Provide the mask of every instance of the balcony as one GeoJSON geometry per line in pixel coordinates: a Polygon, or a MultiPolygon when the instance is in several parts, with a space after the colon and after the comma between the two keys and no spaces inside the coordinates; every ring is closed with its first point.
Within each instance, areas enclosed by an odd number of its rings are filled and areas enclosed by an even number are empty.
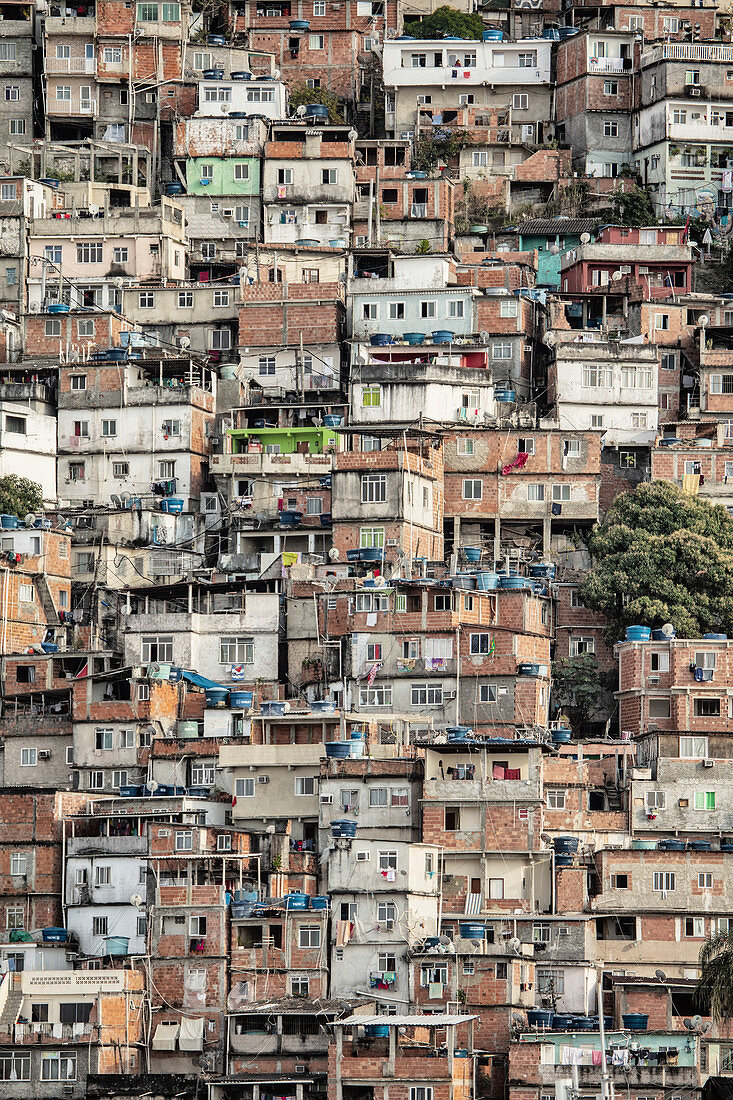
{"type": "Polygon", "coordinates": [[[236,454],[228,453],[210,455],[210,467],[212,472],[221,474],[242,473],[252,477],[269,475],[288,478],[300,475],[327,475],[333,470],[333,455],[299,453],[285,454],[244,453],[236,454]]]}
{"type": "Polygon", "coordinates": [[[77,116],[94,116],[96,112],[96,100],[63,100],[49,99],[47,105],[47,114],[52,115],[77,116]]]}
{"type": "Polygon", "coordinates": [[[67,838],[67,856],[98,855],[112,854],[123,857],[146,856],[148,849],[147,836],[79,836],[67,838]]]}
{"type": "Polygon", "coordinates": [[[591,74],[605,74],[610,73],[617,74],[621,74],[625,72],[630,76],[632,73],[632,63],[631,59],[620,58],[604,58],[592,56],[588,58],[588,72],[591,74]]]}
{"type": "Polygon", "coordinates": [[[92,75],[96,74],[97,68],[96,58],[75,57],[63,58],[48,57],[46,60],[46,71],[48,75],[69,74],[92,75]]]}
{"type": "Polygon", "coordinates": [[[733,46],[700,44],[669,43],[654,47],[642,55],[641,60],[642,68],[662,60],[671,61],[677,61],[716,62],[730,64],[733,60],[733,46]]]}

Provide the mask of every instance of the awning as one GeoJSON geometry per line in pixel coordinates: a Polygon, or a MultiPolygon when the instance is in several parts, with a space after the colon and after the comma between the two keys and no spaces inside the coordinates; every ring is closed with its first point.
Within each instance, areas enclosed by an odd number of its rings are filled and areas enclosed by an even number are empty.
{"type": "Polygon", "coordinates": [[[218,682],[205,677],[195,672],[187,670],[182,670],[182,679],[196,686],[204,688],[219,688],[226,686],[218,682]]]}
{"type": "Polygon", "coordinates": [[[181,1018],[179,1047],[181,1051],[203,1051],[203,1043],[204,1018],[201,1017],[197,1018],[181,1018]]]}
{"type": "Polygon", "coordinates": [[[180,1028],[178,1022],[161,1022],[157,1027],[153,1037],[152,1046],[154,1050],[175,1050],[177,1040],[180,1028]]]}

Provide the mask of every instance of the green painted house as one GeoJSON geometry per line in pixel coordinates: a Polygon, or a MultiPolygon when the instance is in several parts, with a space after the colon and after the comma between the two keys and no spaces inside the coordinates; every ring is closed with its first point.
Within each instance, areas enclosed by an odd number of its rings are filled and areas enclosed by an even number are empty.
{"type": "Polygon", "coordinates": [[[247,197],[258,196],[260,191],[260,157],[217,157],[203,157],[189,158],[186,163],[186,185],[188,194],[216,197],[225,196],[233,201],[238,196],[247,197]]]}
{"type": "Polygon", "coordinates": [[[227,434],[231,437],[231,453],[238,454],[247,452],[251,442],[260,443],[264,453],[283,454],[305,453],[310,454],[322,454],[328,451],[341,450],[342,438],[333,428],[319,427],[274,427],[272,428],[230,429],[227,434]]]}
{"type": "Polygon", "coordinates": [[[520,251],[531,251],[536,249],[538,253],[538,266],[537,285],[560,290],[561,257],[563,253],[579,245],[582,234],[588,233],[594,241],[598,222],[594,219],[562,217],[541,219],[531,219],[524,222],[518,227],[519,245],[520,251]]]}

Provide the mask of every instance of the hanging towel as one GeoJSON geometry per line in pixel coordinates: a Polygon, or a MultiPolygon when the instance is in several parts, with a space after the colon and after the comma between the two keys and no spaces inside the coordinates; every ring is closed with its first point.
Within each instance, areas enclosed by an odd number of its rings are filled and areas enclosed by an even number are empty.
{"type": "Polygon", "coordinates": [[[443,995],[443,984],[439,982],[430,982],[428,989],[428,994],[430,999],[440,999],[443,995]]]}
{"type": "Polygon", "coordinates": [[[367,614],[366,619],[366,625],[371,627],[377,625],[377,614],[372,612],[367,614]]]}
{"type": "Polygon", "coordinates": [[[698,494],[700,483],[700,474],[685,474],[683,477],[683,483],[682,487],[684,492],[694,495],[698,494]]]}
{"type": "Polygon", "coordinates": [[[521,769],[505,769],[504,778],[508,780],[516,780],[520,779],[521,773],[521,769]]]}
{"type": "Polygon", "coordinates": [[[495,764],[492,770],[492,778],[497,779],[505,779],[505,770],[503,766],[495,764]]]}
{"type": "Polygon", "coordinates": [[[180,1022],[180,1030],[179,1047],[181,1051],[202,1051],[203,1045],[204,1017],[190,1018],[183,1017],[180,1022]]]}
{"type": "Polygon", "coordinates": [[[561,1049],[561,1065],[568,1065],[572,1064],[573,1048],[569,1046],[563,1046],[561,1049]]]}
{"type": "Polygon", "coordinates": [[[603,1056],[602,1051],[593,1050],[592,1053],[592,1065],[597,1066],[601,1066],[603,1063],[603,1056]]]}
{"type": "Polygon", "coordinates": [[[387,882],[396,882],[396,871],[393,869],[389,869],[386,873],[386,878],[387,882]]]}

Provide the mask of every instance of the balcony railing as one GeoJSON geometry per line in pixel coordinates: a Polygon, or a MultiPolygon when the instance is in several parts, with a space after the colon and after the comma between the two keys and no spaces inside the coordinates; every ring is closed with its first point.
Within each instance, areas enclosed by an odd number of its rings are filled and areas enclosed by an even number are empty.
{"type": "Polygon", "coordinates": [[[625,71],[632,72],[630,59],[618,58],[610,58],[590,57],[588,65],[590,73],[622,73],[625,71]]]}
{"type": "Polygon", "coordinates": [[[48,57],[46,60],[46,70],[48,74],[78,74],[95,75],[97,66],[96,58],[75,57],[63,58],[48,57]]]}
{"type": "Polygon", "coordinates": [[[64,100],[48,99],[47,113],[53,115],[61,114],[66,115],[94,115],[96,111],[96,100],[64,100]]]}

